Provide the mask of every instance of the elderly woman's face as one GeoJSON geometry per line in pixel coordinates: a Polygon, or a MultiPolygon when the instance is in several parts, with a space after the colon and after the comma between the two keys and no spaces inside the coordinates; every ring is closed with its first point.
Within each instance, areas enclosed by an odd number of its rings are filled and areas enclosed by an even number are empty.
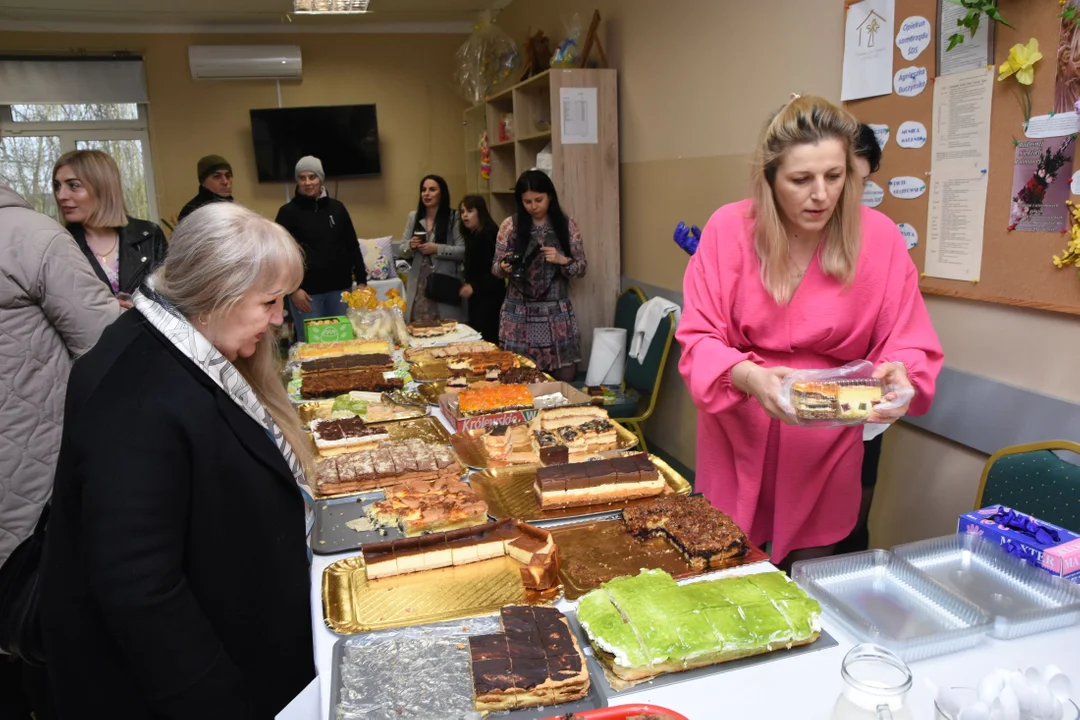
{"type": "Polygon", "coordinates": [[[211,319],[207,325],[201,328],[217,349],[230,361],[251,356],[272,325],[281,325],[283,321],[283,307],[284,297],[288,290],[284,285],[285,281],[284,276],[270,286],[251,289],[226,315],[211,319]]]}

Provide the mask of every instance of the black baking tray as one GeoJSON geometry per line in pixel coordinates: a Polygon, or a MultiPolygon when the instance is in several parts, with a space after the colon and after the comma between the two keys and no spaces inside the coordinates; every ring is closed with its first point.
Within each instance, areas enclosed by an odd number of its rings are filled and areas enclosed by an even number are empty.
{"type": "Polygon", "coordinates": [[[315,501],[315,521],[311,536],[311,546],[313,554],[322,555],[330,555],[357,550],[366,544],[403,538],[404,534],[397,527],[377,529],[359,532],[347,527],[346,522],[365,516],[367,507],[374,502],[385,499],[385,493],[380,490],[341,498],[315,501]]]}

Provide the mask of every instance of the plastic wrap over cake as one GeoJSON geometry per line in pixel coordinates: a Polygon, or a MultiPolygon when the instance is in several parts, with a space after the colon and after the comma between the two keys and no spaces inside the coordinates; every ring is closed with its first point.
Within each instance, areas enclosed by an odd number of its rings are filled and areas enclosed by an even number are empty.
{"type": "Polygon", "coordinates": [[[914,397],[914,389],[897,386],[873,377],[874,367],[869,361],[859,360],[837,368],[796,370],[788,374],[781,382],[779,402],[795,419],[798,425],[821,427],[859,425],[867,422],[875,410],[888,410],[902,407],[914,397]]]}

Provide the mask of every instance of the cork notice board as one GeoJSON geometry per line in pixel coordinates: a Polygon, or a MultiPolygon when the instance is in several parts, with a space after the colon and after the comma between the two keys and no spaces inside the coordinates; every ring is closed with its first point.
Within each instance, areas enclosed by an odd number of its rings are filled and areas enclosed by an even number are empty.
{"type": "MultiPolygon", "coordinates": [[[[1015,79],[995,83],[992,107],[990,151],[982,262],[978,283],[923,277],[920,282],[922,292],[1069,313],[1080,314],[1080,281],[1075,268],[1059,270],[1052,263],[1052,256],[1063,251],[1068,236],[1057,233],[1008,231],[1015,151],[1014,140],[1024,140],[1023,114],[1015,92],[1015,79]]],[[[892,134],[884,150],[881,167],[871,178],[886,191],[884,200],[877,208],[898,223],[908,223],[918,232],[918,244],[910,253],[921,273],[924,266],[929,189],[919,198],[899,200],[888,193],[888,179],[901,176],[928,177],[933,137],[920,149],[903,149],[896,144],[897,129],[906,120],[921,122],[932,133],[933,82],[918,96],[907,98],[895,94],[845,103],[845,107],[864,123],[888,125],[892,134]]],[[[1043,115],[1053,110],[1060,4],[1046,0],[1000,0],[998,9],[1017,30],[1001,26],[996,27],[995,68],[1003,62],[1013,45],[1037,38],[1044,58],[1036,64],[1032,92],[1032,116],[1043,115]]],[[[936,71],[937,0],[895,0],[895,24],[898,28],[906,17],[917,15],[931,20],[934,42],[913,61],[905,61],[893,41],[894,71],[910,66],[926,67],[932,76],[936,71]]],[[[1063,170],[1055,181],[1069,183],[1070,177],[1063,170]]]]}

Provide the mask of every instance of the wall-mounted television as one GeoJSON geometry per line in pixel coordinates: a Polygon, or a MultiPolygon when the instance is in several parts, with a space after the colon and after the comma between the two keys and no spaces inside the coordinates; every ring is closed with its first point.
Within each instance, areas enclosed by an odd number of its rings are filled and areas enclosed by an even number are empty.
{"type": "Polygon", "coordinates": [[[260,109],[250,109],[258,182],[293,182],[296,162],[303,156],[312,155],[321,159],[327,178],[367,177],[379,175],[381,171],[376,110],[375,104],[360,105],[260,109]]]}

